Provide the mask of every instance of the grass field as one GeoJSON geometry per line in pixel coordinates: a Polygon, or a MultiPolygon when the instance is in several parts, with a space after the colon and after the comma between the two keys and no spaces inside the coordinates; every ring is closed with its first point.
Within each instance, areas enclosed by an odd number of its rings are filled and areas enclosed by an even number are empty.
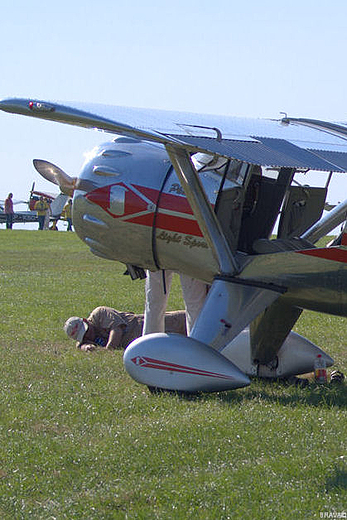
{"type": "MultiPolygon", "coordinates": [[[[309,385],[305,388],[255,381],[249,387],[235,391],[203,395],[190,399],[168,394],[151,395],[146,388],[134,382],[124,371],[121,352],[99,351],[91,354],[77,351],[61,329],[65,319],[72,315],[86,315],[98,304],[108,305],[123,310],[143,312],[144,294],[143,281],[133,281],[123,275],[124,266],[94,257],[74,234],[15,230],[0,230],[1,255],[0,266],[2,319],[0,325],[0,520],[25,519],[283,519],[347,518],[347,385],[309,385]]],[[[319,345],[335,358],[337,368],[347,373],[346,320],[305,311],[294,329],[319,345]]],[[[170,298],[170,309],[183,308],[179,285],[176,279],[170,298]]]]}

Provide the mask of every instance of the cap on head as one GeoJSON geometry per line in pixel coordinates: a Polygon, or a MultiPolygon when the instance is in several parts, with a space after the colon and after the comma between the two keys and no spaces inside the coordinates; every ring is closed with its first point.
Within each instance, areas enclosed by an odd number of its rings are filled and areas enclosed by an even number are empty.
{"type": "Polygon", "coordinates": [[[72,338],[81,343],[85,334],[88,329],[88,324],[82,319],[84,318],[76,317],[71,317],[65,322],[64,326],[64,330],[68,336],[72,338]]]}

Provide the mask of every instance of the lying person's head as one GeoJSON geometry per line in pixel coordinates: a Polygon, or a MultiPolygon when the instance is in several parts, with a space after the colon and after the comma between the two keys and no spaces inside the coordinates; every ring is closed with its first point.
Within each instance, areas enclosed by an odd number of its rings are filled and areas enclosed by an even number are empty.
{"type": "Polygon", "coordinates": [[[79,343],[81,343],[89,341],[93,341],[95,334],[93,326],[87,319],[73,316],[69,318],[64,325],[64,330],[68,336],[75,340],[79,343]]]}

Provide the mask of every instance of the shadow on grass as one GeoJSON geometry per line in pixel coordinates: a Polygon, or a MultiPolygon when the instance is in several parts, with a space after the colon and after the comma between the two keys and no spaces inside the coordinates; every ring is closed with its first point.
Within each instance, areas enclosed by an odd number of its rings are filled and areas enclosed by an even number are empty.
{"type": "Polygon", "coordinates": [[[225,402],[235,402],[235,396],[240,403],[254,399],[295,407],[301,405],[329,408],[330,407],[337,407],[343,409],[347,409],[347,389],[345,384],[321,385],[311,383],[303,387],[292,385],[277,381],[273,382],[269,381],[263,381],[257,384],[256,389],[251,386],[241,392],[230,392],[218,395],[220,399],[225,402]]]}
{"type": "Polygon", "coordinates": [[[329,493],[336,490],[341,489],[347,489],[347,468],[337,467],[335,467],[334,470],[333,474],[327,478],[325,486],[325,490],[329,493]]]}
{"type": "Polygon", "coordinates": [[[336,407],[343,409],[347,409],[347,391],[346,384],[322,385],[311,383],[303,387],[279,381],[264,381],[253,383],[245,389],[227,392],[205,393],[189,393],[173,391],[151,391],[155,394],[170,394],[174,395],[180,399],[189,401],[202,400],[218,400],[223,403],[228,404],[242,403],[256,399],[259,401],[270,402],[295,407],[301,405],[329,408],[336,407]]]}

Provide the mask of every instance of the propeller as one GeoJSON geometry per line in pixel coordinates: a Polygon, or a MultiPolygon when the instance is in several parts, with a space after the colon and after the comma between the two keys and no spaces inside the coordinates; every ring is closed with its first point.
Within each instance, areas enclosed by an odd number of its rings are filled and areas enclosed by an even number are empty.
{"type": "Polygon", "coordinates": [[[38,159],[34,159],[33,164],[35,168],[42,177],[51,182],[59,186],[61,192],[67,195],[72,196],[77,182],[77,177],[71,177],[60,168],[54,164],[47,161],[38,159]]]}
{"type": "Polygon", "coordinates": [[[35,168],[40,174],[44,178],[49,181],[59,186],[61,192],[71,197],[72,197],[75,189],[83,191],[88,192],[96,188],[98,186],[91,181],[70,176],[60,168],[52,163],[44,160],[38,159],[34,159],[33,164],[35,168]]]}

